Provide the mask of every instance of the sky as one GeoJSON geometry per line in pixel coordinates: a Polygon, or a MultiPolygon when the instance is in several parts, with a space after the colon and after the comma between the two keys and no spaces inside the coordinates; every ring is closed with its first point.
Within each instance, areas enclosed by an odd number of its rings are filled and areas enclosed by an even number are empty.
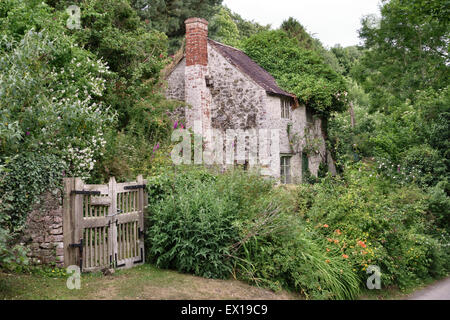
{"type": "Polygon", "coordinates": [[[322,42],[326,46],[331,47],[337,44],[345,47],[362,43],[358,37],[358,30],[361,26],[361,19],[364,15],[373,14],[379,15],[379,8],[380,0],[224,0],[223,4],[247,20],[252,20],[264,25],[271,24],[273,28],[278,28],[284,20],[291,16],[297,19],[306,29],[311,34],[322,42]]]}

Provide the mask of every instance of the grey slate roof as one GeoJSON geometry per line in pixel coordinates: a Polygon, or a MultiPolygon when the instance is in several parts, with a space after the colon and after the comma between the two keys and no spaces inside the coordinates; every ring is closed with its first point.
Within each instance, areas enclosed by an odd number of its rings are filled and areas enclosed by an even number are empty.
{"type": "Polygon", "coordinates": [[[297,102],[295,95],[289,93],[281,89],[277,84],[273,76],[255,62],[242,51],[232,47],[220,43],[211,39],[208,39],[208,43],[212,46],[233,65],[241,71],[247,75],[257,83],[269,94],[284,96],[292,98],[297,102]]]}

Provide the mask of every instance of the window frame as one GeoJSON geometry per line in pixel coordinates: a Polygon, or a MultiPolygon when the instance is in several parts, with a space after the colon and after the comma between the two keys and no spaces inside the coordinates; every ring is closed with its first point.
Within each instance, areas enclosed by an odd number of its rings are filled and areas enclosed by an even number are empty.
{"type": "Polygon", "coordinates": [[[282,184],[291,184],[292,182],[292,166],[291,162],[292,158],[292,155],[288,154],[283,154],[281,155],[280,156],[280,180],[282,184]]]}
{"type": "Polygon", "coordinates": [[[292,101],[290,99],[282,97],[281,99],[280,97],[281,113],[281,119],[291,120],[292,118],[292,113],[291,109],[292,105],[292,101]]]}

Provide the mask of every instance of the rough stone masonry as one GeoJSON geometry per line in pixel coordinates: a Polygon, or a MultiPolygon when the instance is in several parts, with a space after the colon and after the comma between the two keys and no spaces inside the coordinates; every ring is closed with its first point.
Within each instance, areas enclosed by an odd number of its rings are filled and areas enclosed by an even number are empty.
{"type": "Polygon", "coordinates": [[[55,190],[46,192],[41,195],[40,199],[28,216],[26,222],[23,240],[30,250],[27,257],[31,258],[33,263],[38,264],[45,264],[49,265],[53,264],[58,267],[64,267],[63,223],[62,195],[60,189],[55,190]]]}
{"type": "Polygon", "coordinates": [[[295,96],[281,89],[276,83],[275,79],[242,51],[215,41],[208,39],[208,21],[198,18],[186,19],[186,43],[184,56],[167,74],[167,83],[166,98],[182,101],[187,105],[176,112],[177,116],[186,121],[186,127],[194,129],[195,133],[204,137],[207,145],[207,133],[211,128],[226,136],[226,130],[278,130],[280,136],[278,154],[272,155],[269,165],[260,165],[261,173],[279,179],[280,175],[288,173],[293,183],[301,181],[303,172],[308,169],[313,175],[317,175],[320,162],[326,162],[326,149],[321,130],[322,122],[320,118],[308,116],[309,108],[299,104],[295,96]],[[290,158],[288,166],[281,167],[281,159],[290,158]],[[283,112],[283,107],[289,104],[289,112],[283,112]],[[200,129],[193,123],[201,123],[200,129]]]}

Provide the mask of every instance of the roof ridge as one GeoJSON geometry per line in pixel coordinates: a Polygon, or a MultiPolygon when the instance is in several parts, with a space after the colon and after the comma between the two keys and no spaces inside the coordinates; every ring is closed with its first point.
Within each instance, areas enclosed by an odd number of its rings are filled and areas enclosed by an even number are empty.
{"type": "Polygon", "coordinates": [[[277,95],[287,96],[293,98],[295,101],[296,106],[298,103],[296,96],[282,89],[278,84],[274,76],[266,70],[255,61],[251,58],[243,51],[234,47],[230,46],[208,38],[208,41],[218,49],[220,54],[241,71],[247,75],[267,92],[277,95]],[[233,56],[228,52],[225,51],[230,49],[238,54],[243,55],[248,59],[250,63],[254,64],[254,65],[261,70],[254,70],[252,73],[251,66],[242,61],[240,61],[239,57],[233,56]],[[267,79],[268,76],[271,79],[267,79]]]}

